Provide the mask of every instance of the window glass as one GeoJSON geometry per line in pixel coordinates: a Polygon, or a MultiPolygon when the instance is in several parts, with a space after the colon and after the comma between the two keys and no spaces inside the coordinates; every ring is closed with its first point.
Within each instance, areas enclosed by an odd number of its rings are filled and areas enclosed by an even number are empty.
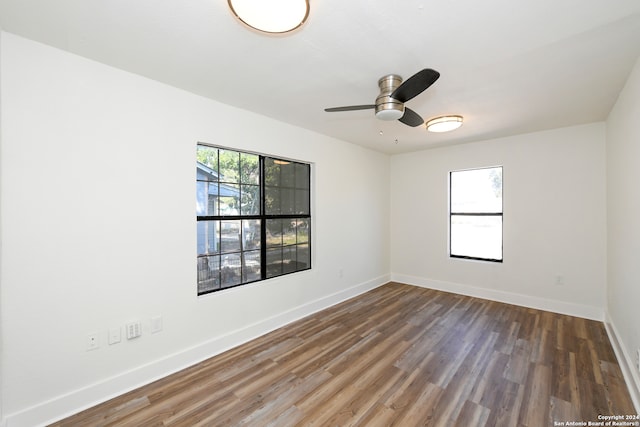
{"type": "Polygon", "coordinates": [[[218,183],[207,181],[197,181],[196,186],[197,186],[196,209],[197,215],[201,216],[214,215],[218,215],[218,206],[217,201],[219,197],[218,188],[218,183]]]}
{"type": "Polygon", "coordinates": [[[307,243],[309,240],[309,229],[310,223],[309,219],[300,219],[296,221],[297,243],[307,243]]]}
{"type": "Polygon", "coordinates": [[[233,287],[242,283],[242,271],[241,254],[237,253],[227,254],[221,256],[221,265],[220,269],[221,277],[221,288],[233,287]]]}
{"type": "Polygon", "coordinates": [[[237,220],[232,221],[220,221],[220,252],[222,253],[239,252],[241,248],[240,242],[241,232],[241,221],[237,220]]]}
{"type": "Polygon", "coordinates": [[[199,146],[197,153],[197,162],[203,166],[202,169],[198,168],[198,180],[211,181],[218,181],[218,149],[211,147],[203,146],[199,146]]]}
{"type": "Polygon", "coordinates": [[[260,251],[248,251],[243,253],[243,259],[242,264],[243,268],[242,275],[242,282],[247,283],[257,281],[261,279],[261,256],[260,251]]]}
{"type": "Polygon", "coordinates": [[[211,254],[215,254],[219,252],[220,248],[219,225],[219,221],[197,221],[197,240],[198,254],[206,255],[211,254]]]}
{"type": "Polygon", "coordinates": [[[491,212],[495,213],[502,212],[502,168],[489,168],[454,172],[451,175],[451,208],[452,212],[480,213],[485,212],[491,212]]]}
{"type": "Polygon", "coordinates": [[[257,155],[245,153],[240,153],[240,174],[241,178],[240,182],[243,184],[251,184],[256,186],[260,184],[259,161],[259,156],[257,155]]]}
{"type": "Polygon", "coordinates": [[[310,170],[307,165],[296,163],[295,166],[296,188],[309,189],[309,178],[310,178],[309,174],[310,170]]]}
{"type": "Polygon", "coordinates": [[[198,256],[198,294],[206,293],[220,289],[220,256],[198,256]]]}
{"type": "Polygon", "coordinates": [[[498,260],[502,259],[502,217],[498,216],[475,216],[453,215],[451,219],[451,253],[455,255],[466,256],[481,259],[493,259],[498,260]]]}
{"type": "Polygon", "coordinates": [[[282,236],[283,232],[282,227],[282,219],[268,219],[266,222],[266,240],[267,247],[282,246],[282,236]]]}
{"type": "Polygon", "coordinates": [[[251,250],[260,249],[261,245],[261,220],[242,220],[242,239],[243,249],[247,250],[251,250]]]}
{"type": "Polygon", "coordinates": [[[311,267],[310,249],[308,244],[301,244],[297,246],[297,261],[299,269],[307,269],[311,267]]]}
{"type": "Polygon", "coordinates": [[[503,258],[502,236],[503,230],[503,220],[502,167],[488,168],[450,172],[450,256],[455,257],[501,262],[503,258]]]}
{"type": "Polygon", "coordinates": [[[240,183],[240,153],[235,151],[223,150],[219,150],[220,180],[222,182],[236,184],[240,183]]]}
{"type": "Polygon", "coordinates": [[[266,273],[268,278],[275,277],[283,274],[282,263],[282,247],[273,248],[267,249],[267,260],[267,269],[266,273]]]}

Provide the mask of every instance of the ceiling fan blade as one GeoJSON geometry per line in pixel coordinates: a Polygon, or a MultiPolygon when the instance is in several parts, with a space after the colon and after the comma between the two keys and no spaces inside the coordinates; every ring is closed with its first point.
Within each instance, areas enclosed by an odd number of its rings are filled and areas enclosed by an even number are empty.
{"type": "Polygon", "coordinates": [[[324,111],[329,112],[334,112],[353,111],[357,110],[374,109],[376,105],[358,105],[356,106],[349,106],[339,107],[329,108],[325,108],[324,111]]]}
{"type": "Polygon", "coordinates": [[[421,93],[429,87],[440,77],[440,73],[432,69],[423,69],[405,81],[391,93],[391,97],[403,103],[408,101],[421,93]]]}
{"type": "Polygon", "coordinates": [[[412,127],[416,127],[422,125],[424,121],[421,116],[414,111],[409,108],[405,107],[404,115],[398,120],[403,123],[407,125],[412,127]]]}

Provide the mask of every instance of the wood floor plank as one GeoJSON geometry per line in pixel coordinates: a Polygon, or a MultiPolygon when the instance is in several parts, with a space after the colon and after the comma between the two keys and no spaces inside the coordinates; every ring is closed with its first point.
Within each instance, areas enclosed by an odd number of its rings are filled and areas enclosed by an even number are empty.
{"type": "Polygon", "coordinates": [[[494,426],[538,427],[569,420],[596,420],[598,415],[634,414],[633,404],[603,324],[599,322],[396,283],[388,284],[288,325],[184,370],[53,424],[57,426],[261,426],[494,426]]]}
{"type": "Polygon", "coordinates": [[[400,409],[396,409],[398,416],[391,425],[404,426],[435,425],[434,423],[439,421],[435,413],[441,400],[443,389],[431,383],[426,383],[426,385],[418,390],[418,393],[411,405],[406,405],[400,409]]]}
{"type": "Polygon", "coordinates": [[[551,394],[551,384],[552,380],[550,367],[538,364],[531,363],[528,370],[528,374],[525,386],[525,400],[520,415],[519,423],[524,426],[535,427],[549,425],[553,424],[550,416],[551,394]]]}
{"type": "Polygon", "coordinates": [[[522,338],[518,339],[510,356],[508,364],[505,371],[505,378],[513,382],[524,384],[529,373],[529,367],[531,363],[530,359],[532,350],[530,342],[525,339],[522,338]]]}
{"type": "Polygon", "coordinates": [[[493,399],[483,399],[486,403],[483,407],[491,408],[486,424],[488,426],[516,426],[518,421],[518,416],[523,403],[525,386],[508,381],[504,381],[497,388],[497,392],[493,393],[493,399]]]}
{"type": "Polygon", "coordinates": [[[356,385],[359,390],[357,398],[347,404],[354,415],[345,425],[360,425],[362,421],[368,418],[371,413],[377,411],[378,403],[382,400],[382,396],[386,395],[394,386],[396,382],[406,377],[406,373],[390,365],[388,368],[364,388],[360,385],[356,385]]]}
{"type": "Polygon", "coordinates": [[[609,412],[613,412],[615,409],[611,403],[616,402],[616,406],[620,405],[625,407],[629,407],[633,406],[632,401],[629,401],[630,397],[628,391],[624,378],[619,366],[615,363],[603,361],[601,365],[605,390],[609,404],[609,412]]]}
{"type": "Polygon", "coordinates": [[[482,427],[485,426],[489,417],[491,410],[476,404],[470,401],[465,401],[457,418],[449,425],[482,427]]]}
{"type": "Polygon", "coordinates": [[[551,407],[550,405],[551,419],[554,420],[581,420],[581,415],[576,406],[571,403],[561,399],[554,396],[551,399],[551,407]]]}
{"type": "Polygon", "coordinates": [[[470,400],[486,407],[491,407],[491,402],[500,399],[494,395],[501,392],[504,382],[514,383],[503,376],[509,360],[509,356],[495,350],[484,364],[482,374],[475,383],[470,396],[470,400]]]}

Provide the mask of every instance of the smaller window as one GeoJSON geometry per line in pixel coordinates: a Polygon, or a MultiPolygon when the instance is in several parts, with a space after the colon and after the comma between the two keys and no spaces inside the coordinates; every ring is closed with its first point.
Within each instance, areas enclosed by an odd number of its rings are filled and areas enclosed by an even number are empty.
{"type": "Polygon", "coordinates": [[[502,242],[503,228],[502,167],[487,168],[450,172],[450,222],[449,226],[450,236],[449,248],[451,257],[501,262],[503,258],[503,246],[502,242]]]}

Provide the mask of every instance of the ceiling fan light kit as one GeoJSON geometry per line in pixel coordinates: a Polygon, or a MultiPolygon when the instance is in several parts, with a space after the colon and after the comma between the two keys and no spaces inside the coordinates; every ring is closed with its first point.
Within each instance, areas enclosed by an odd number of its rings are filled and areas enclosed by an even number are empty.
{"type": "Polygon", "coordinates": [[[458,129],[463,123],[463,117],[459,115],[449,115],[437,117],[427,121],[426,126],[427,130],[431,132],[440,133],[452,131],[458,129]]]}
{"type": "Polygon", "coordinates": [[[290,32],[302,26],[308,18],[310,9],[309,0],[227,0],[229,7],[234,15],[244,24],[258,31],[277,34],[290,32]]]}

